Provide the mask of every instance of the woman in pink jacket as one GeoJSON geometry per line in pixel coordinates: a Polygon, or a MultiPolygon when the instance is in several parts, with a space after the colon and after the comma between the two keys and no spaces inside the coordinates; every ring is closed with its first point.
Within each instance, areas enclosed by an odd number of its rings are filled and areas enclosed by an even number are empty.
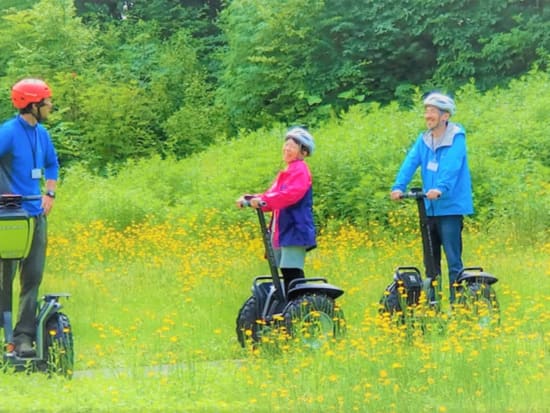
{"type": "MultiPolygon", "coordinates": [[[[316,247],[316,234],[313,216],[312,176],[304,158],[311,155],[315,147],[313,137],[305,128],[295,127],[287,132],[282,150],[284,162],[288,165],[277,176],[271,187],[265,193],[245,197],[253,208],[261,207],[265,211],[272,211],[272,219],[270,225],[272,242],[278,266],[283,276],[285,291],[287,291],[291,281],[295,279],[304,278],[304,265],[306,252],[316,247]]],[[[237,206],[242,207],[245,195],[237,200],[237,206]]]]}

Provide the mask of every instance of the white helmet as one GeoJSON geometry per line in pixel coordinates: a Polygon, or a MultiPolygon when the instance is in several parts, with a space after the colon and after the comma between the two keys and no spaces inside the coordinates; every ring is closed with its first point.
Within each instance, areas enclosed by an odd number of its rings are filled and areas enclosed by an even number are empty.
{"type": "Polygon", "coordinates": [[[315,148],[314,140],[311,134],[305,129],[301,127],[292,127],[286,134],[285,140],[291,138],[296,141],[305,148],[308,153],[308,156],[311,156],[315,148]]]}
{"type": "Polygon", "coordinates": [[[424,106],[433,106],[443,111],[445,111],[452,115],[455,113],[456,108],[454,100],[450,97],[444,94],[437,92],[433,92],[427,95],[424,101],[424,106]]]}

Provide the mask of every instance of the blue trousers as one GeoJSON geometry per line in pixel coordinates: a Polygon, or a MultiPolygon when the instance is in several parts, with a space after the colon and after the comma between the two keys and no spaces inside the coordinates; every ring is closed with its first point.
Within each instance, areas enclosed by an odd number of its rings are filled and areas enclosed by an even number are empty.
{"type": "Polygon", "coordinates": [[[455,299],[455,289],[453,286],[459,274],[463,267],[462,255],[463,247],[462,241],[463,219],[463,215],[451,215],[447,216],[442,216],[428,217],[428,227],[432,240],[433,252],[435,268],[438,275],[442,275],[441,266],[441,248],[445,252],[449,277],[449,294],[450,302],[453,303],[455,299]]]}

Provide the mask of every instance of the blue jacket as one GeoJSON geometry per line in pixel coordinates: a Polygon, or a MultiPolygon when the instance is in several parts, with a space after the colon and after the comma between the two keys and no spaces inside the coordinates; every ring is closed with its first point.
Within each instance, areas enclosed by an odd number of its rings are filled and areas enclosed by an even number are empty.
{"type": "Polygon", "coordinates": [[[295,204],[280,210],[278,225],[279,233],[279,242],[281,246],[304,246],[309,250],[315,248],[316,244],[315,234],[316,234],[313,218],[312,207],[313,201],[312,188],[310,187],[302,199],[295,204]]]}
{"type": "MultiPolygon", "coordinates": [[[[0,193],[11,193],[25,196],[41,194],[42,179],[50,180],[58,180],[59,165],[57,156],[49,134],[45,128],[39,123],[34,126],[29,125],[21,116],[17,115],[3,124],[0,128],[0,193]],[[41,169],[43,178],[32,178],[32,170],[41,169]]],[[[40,200],[23,202],[23,208],[32,216],[39,215],[42,211],[40,200]]]]}
{"type": "Polygon", "coordinates": [[[404,192],[416,171],[420,166],[423,186],[425,192],[431,189],[438,189],[441,193],[441,198],[432,201],[425,199],[427,216],[468,215],[473,213],[473,205],[471,179],[467,158],[465,130],[462,126],[449,121],[445,134],[437,141],[433,140],[430,131],[423,132],[417,138],[413,146],[407,155],[400,169],[391,190],[400,190],[404,192]]]}

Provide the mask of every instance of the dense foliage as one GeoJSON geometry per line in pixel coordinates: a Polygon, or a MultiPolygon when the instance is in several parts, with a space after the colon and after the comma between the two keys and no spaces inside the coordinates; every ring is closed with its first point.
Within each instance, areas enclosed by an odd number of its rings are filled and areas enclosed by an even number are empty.
{"type": "Polygon", "coordinates": [[[225,61],[221,91],[227,95],[228,109],[238,125],[257,126],[274,117],[280,120],[304,119],[313,123],[330,108],[337,111],[364,99],[385,102],[398,99],[406,103],[414,86],[437,87],[453,90],[475,78],[480,89],[490,88],[526,71],[534,61],[543,61],[549,50],[548,18],[540,2],[490,0],[482,2],[466,0],[388,2],[370,0],[327,2],[320,0],[285,0],[274,3],[241,0],[232,2],[222,15],[229,46],[225,61]]]}
{"type": "Polygon", "coordinates": [[[0,22],[0,90],[0,118],[4,119],[14,113],[8,98],[10,85],[23,76],[43,77],[53,86],[57,110],[50,125],[65,166],[79,161],[103,173],[128,160],[156,155],[181,158],[200,151],[226,136],[235,137],[243,130],[253,130],[279,123],[304,123],[314,127],[334,115],[340,116],[358,102],[412,104],[417,86],[422,90],[436,87],[454,91],[471,82],[481,91],[504,85],[536,66],[546,70],[550,46],[550,9],[538,0],[483,1],[464,0],[387,2],[379,0],[338,1],[308,0],[252,1],[139,0],[46,0],[38,1],[5,1],[0,22]]]}
{"type": "MultiPolygon", "coordinates": [[[[234,201],[241,193],[264,191],[282,165],[280,153],[285,126],[242,134],[239,139],[220,142],[208,150],[182,160],[153,158],[127,163],[121,171],[106,178],[98,178],[81,167],[73,167],[66,172],[55,213],[65,222],[87,222],[97,219],[103,219],[120,228],[142,221],[162,222],[166,219],[202,219],[205,214],[214,214],[222,222],[233,223],[249,217],[235,208],[234,201]]],[[[548,239],[550,191],[550,127],[545,108],[549,106],[550,84],[549,74],[536,72],[523,79],[513,82],[508,90],[495,90],[484,95],[471,86],[461,89],[457,97],[458,111],[454,120],[464,125],[467,131],[469,161],[473,177],[476,213],[473,222],[483,228],[503,228],[529,240],[548,239]]],[[[402,159],[418,133],[425,127],[420,106],[410,109],[403,109],[394,104],[387,106],[361,104],[355,106],[339,119],[334,119],[312,130],[318,148],[309,161],[314,177],[314,206],[319,226],[327,226],[334,222],[350,222],[364,227],[386,225],[393,209],[403,208],[412,220],[416,210],[405,204],[396,205],[389,200],[389,190],[402,159]]]]}

